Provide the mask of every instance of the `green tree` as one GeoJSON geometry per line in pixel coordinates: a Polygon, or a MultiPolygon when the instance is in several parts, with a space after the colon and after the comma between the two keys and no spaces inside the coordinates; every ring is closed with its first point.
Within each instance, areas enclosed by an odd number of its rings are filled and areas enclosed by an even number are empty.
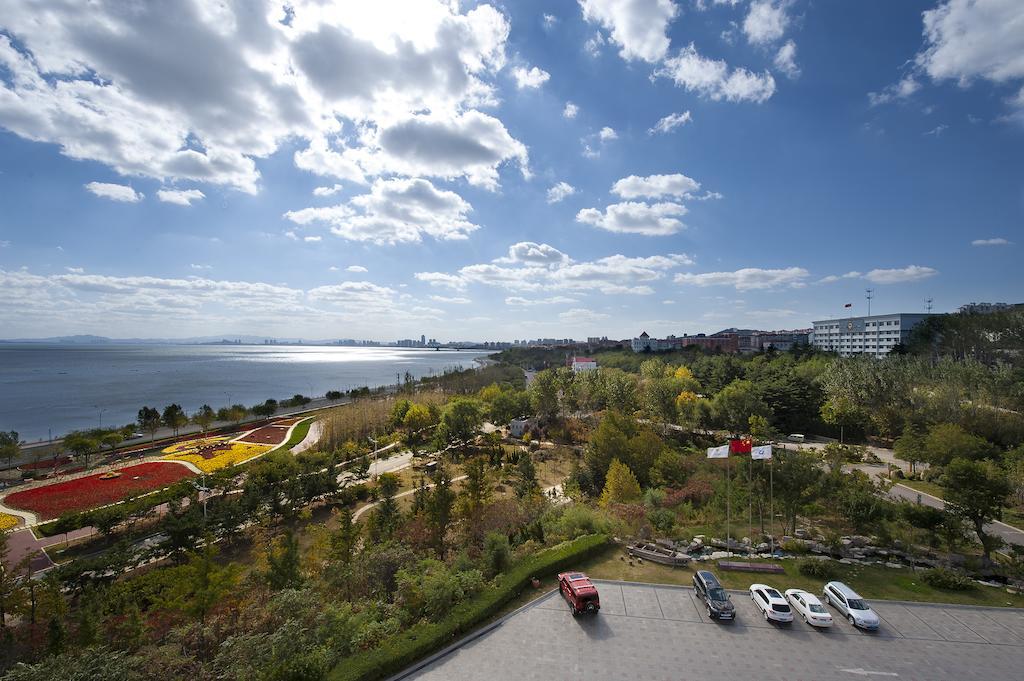
{"type": "Polygon", "coordinates": [[[145,406],[138,411],[137,418],[137,422],[140,428],[151,435],[151,439],[155,439],[155,434],[160,427],[161,423],[161,419],[160,412],[154,408],[145,406]]]}
{"type": "Polygon", "coordinates": [[[712,401],[712,407],[715,418],[721,426],[735,434],[741,434],[748,428],[750,416],[754,415],[767,416],[771,414],[770,408],[766,405],[758,394],[753,383],[748,380],[736,379],[716,394],[712,401]]]}
{"type": "Polygon", "coordinates": [[[956,458],[971,460],[977,460],[991,457],[995,455],[995,449],[993,445],[984,439],[966,432],[961,426],[949,423],[942,423],[931,427],[925,440],[925,451],[926,461],[934,465],[944,466],[956,458]]]}
{"type": "MultiPolygon", "coordinates": [[[[74,651],[64,655],[55,654],[34,664],[19,663],[4,676],[5,681],[51,681],[55,679],[64,679],[78,681],[143,681],[150,677],[145,673],[146,659],[121,651],[115,651],[103,646],[98,646],[74,651]]],[[[50,643],[54,644],[59,640],[59,645],[51,646],[51,653],[59,653],[63,648],[63,633],[56,635],[51,627],[50,643]]],[[[57,624],[55,629],[60,629],[61,624],[57,624]]]]}
{"type": "Polygon", "coordinates": [[[63,443],[65,448],[71,451],[77,456],[84,458],[84,464],[87,469],[89,466],[89,456],[99,449],[99,442],[95,439],[83,433],[72,433],[64,437],[63,443]]]}
{"type": "Polygon", "coordinates": [[[482,423],[482,411],[478,402],[468,398],[455,398],[447,404],[441,414],[439,424],[436,430],[436,439],[441,446],[445,446],[458,444],[463,447],[475,436],[482,423]]]}
{"type": "Polygon", "coordinates": [[[210,405],[204,404],[192,415],[192,422],[199,426],[202,432],[206,432],[210,427],[216,418],[216,414],[210,405]]]}
{"type": "Polygon", "coordinates": [[[643,487],[649,485],[651,478],[650,473],[653,465],[666,446],[658,435],[647,427],[628,440],[625,460],[627,464],[634,473],[643,487]]]}
{"type": "Polygon", "coordinates": [[[890,517],[892,510],[892,504],[884,498],[884,489],[875,483],[863,472],[856,470],[842,476],[837,507],[844,518],[850,521],[858,532],[871,532],[884,520],[890,517]]]}
{"type": "Polygon", "coordinates": [[[894,444],[894,453],[896,457],[909,463],[911,472],[915,471],[917,463],[926,460],[928,456],[924,430],[909,421],[905,426],[902,433],[896,440],[894,444]]]}
{"type": "Polygon", "coordinates": [[[431,538],[430,542],[436,551],[439,558],[443,560],[445,552],[445,538],[451,521],[452,513],[456,498],[456,494],[452,487],[451,479],[444,465],[438,467],[434,485],[429,494],[426,509],[426,519],[431,538]]]}
{"type": "Polygon", "coordinates": [[[603,489],[605,482],[605,478],[612,460],[616,458],[622,459],[628,452],[629,439],[636,433],[636,426],[634,421],[615,411],[610,411],[605,413],[592,435],[585,451],[585,461],[597,489],[603,489]]]}
{"type": "Polygon", "coordinates": [[[188,419],[184,411],[180,405],[176,404],[172,404],[165,407],[161,420],[164,426],[170,428],[174,431],[174,435],[177,436],[179,429],[188,423],[188,419]]]}
{"type": "Polygon", "coordinates": [[[338,520],[337,527],[330,535],[330,560],[342,565],[348,565],[359,540],[360,526],[354,523],[352,511],[348,506],[344,506],[336,515],[338,520]]]}
{"type": "Polygon", "coordinates": [[[251,412],[256,416],[263,418],[267,418],[273,415],[278,410],[279,404],[277,400],[273,399],[268,399],[263,403],[252,407],[251,412]]]}
{"type": "Polygon", "coordinates": [[[461,492],[461,514],[473,525],[490,499],[492,492],[492,488],[488,474],[486,461],[483,456],[475,456],[466,462],[463,467],[466,478],[463,482],[461,492]]]}
{"type": "Polygon", "coordinates": [[[840,443],[844,443],[844,436],[846,428],[857,426],[866,420],[864,413],[855,402],[844,396],[833,396],[825,401],[821,406],[820,413],[822,420],[827,424],[839,427],[840,431],[840,443]]]}
{"type": "MultiPolygon", "coordinates": [[[[643,382],[641,391],[644,410],[652,420],[666,425],[676,422],[678,415],[676,403],[677,398],[680,393],[679,382],[671,378],[651,378],[643,382]]],[[[658,360],[646,360],[649,362],[658,360]]]]}
{"type": "Polygon", "coordinates": [[[5,460],[8,467],[12,465],[13,459],[20,454],[20,443],[19,434],[14,431],[0,431],[0,456],[5,460]]]}
{"type": "Polygon", "coordinates": [[[300,568],[300,556],[298,539],[293,532],[287,530],[277,541],[267,556],[268,568],[265,576],[268,584],[272,590],[277,591],[288,588],[296,588],[300,586],[303,580],[300,568]]]}
{"type": "Polygon", "coordinates": [[[628,467],[617,459],[613,459],[609,467],[605,484],[599,502],[602,507],[606,507],[610,504],[635,502],[640,499],[641,489],[636,477],[628,467]]]}
{"type": "Polygon", "coordinates": [[[516,466],[515,485],[514,484],[516,495],[520,498],[524,498],[531,497],[539,493],[539,486],[536,474],[536,470],[531,454],[527,451],[522,453],[516,466]]]}
{"type": "Polygon", "coordinates": [[[550,421],[557,417],[559,412],[559,387],[555,372],[551,370],[544,370],[535,374],[529,388],[530,400],[534,413],[544,420],[550,421]]]}
{"type": "Polygon", "coordinates": [[[399,489],[399,479],[392,473],[383,473],[377,477],[377,493],[380,500],[374,510],[368,530],[370,539],[376,543],[390,538],[397,527],[401,515],[396,501],[393,497],[399,489]]]}
{"type": "Polygon", "coordinates": [[[532,413],[529,393],[525,391],[513,390],[503,390],[492,400],[489,411],[489,417],[493,423],[500,425],[509,423],[513,419],[528,416],[532,413]]]}
{"type": "Polygon", "coordinates": [[[748,420],[748,427],[749,433],[754,440],[763,441],[771,439],[774,434],[774,430],[765,416],[758,414],[752,414],[748,420]]]}
{"type": "Polygon", "coordinates": [[[945,467],[946,493],[945,500],[949,511],[971,524],[981,543],[986,564],[991,561],[992,540],[984,527],[994,520],[1000,520],[1010,492],[1009,483],[1004,472],[989,462],[973,461],[957,457],[945,467]]]}
{"type": "Polygon", "coordinates": [[[776,460],[774,464],[774,496],[781,506],[786,526],[791,534],[796,532],[796,516],[809,504],[820,497],[823,473],[819,467],[815,456],[807,452],[784,450],[780,450],[775,453],[776,460]]]}
{"type": "Polygon", "coordinates": [[[492,577],[506,570],[511,563],[512,556],[508,538],[506,535],[498,532],[490,532],[485,536],[484,543],[484,560],[486,567],[486,576],[492,577]]]}
{"type": "Polygon", "coordinates": [[[173,581],[164,604],[171,609],[182,611],[195,619],[204,627],[209,613],[219,601],[234,590],[239,579],[240,569],[237,564],[218,565],[216,558],[218,551],[216,546],[211,542],[207,542],[203,547],[191,554],[187,563],[173,573],[173,581]]]}
{"type": "Polygon", "coordinates": [[[388,418],[387,425],[390,430],[394,430],[402,427],[406,414],[413,404],[407,399],[403,398],[395,401],[392,407],[390,414],[388,418]]]}
{"type": "Polygon", "coordinates": [[[118,431],[113,431],[103,434],[100,440],[101,445],[108,448],[109,451],[112,451],[118,447],[125,439],[123,434],[118,431]]]}

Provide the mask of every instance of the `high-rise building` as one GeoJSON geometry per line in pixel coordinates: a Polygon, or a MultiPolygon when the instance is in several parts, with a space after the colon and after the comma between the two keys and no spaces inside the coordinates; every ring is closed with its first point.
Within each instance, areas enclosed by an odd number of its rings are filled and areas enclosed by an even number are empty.
{"type": "Polygon", "coordinates": [[[877,357],[884,357],[898,344],[906,343],[912,328],[931,315],[923,313],[898,313],[886,315],[878,315],[813,321],[813,346],[824,351],[836,352],[842,357],[865,354],[877,357]]]}

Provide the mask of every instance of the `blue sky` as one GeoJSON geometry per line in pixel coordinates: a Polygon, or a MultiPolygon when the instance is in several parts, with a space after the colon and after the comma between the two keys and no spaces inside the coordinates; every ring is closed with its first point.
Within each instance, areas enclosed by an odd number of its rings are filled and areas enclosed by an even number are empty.
{"type": "Polygon", "coordinates": [[[928,297],[941,312],[974,300],[1024,302],[1019,262],[1024,192],[1024,6],[1016,0],[838,3],[802,0],[584,0],[580,2],[444,3],[428,1],[331,4],[323,1],[125,6],[0,0],[0,336],[10,338],[89,333],[120,337],[176,337],[229,334],[308,337],[483,339],[711,332],[724,327],[801,328],[850,304],[863,313],[865,288],[875,289],[872,312],[921,311],[928,297]]]}

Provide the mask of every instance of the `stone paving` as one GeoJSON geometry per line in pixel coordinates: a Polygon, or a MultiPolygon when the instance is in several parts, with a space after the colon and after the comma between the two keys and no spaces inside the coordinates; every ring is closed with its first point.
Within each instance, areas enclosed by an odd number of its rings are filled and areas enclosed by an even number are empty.
{"type": "Polygon", "coordinates": [[[736,623],[710,622],[691,588],[595,581],[601,593],[602,610],[597,616],[573,618],[557,591],[505,619],[500,625],[411,673],[397,677],[425,681],[550,679],[671,681],[700,678],[810,680],[873,678],[923,681],[983,679],[989,681],[1024,679],[1024,610],[877,601],[871,603],[883,622],[878,633],[861,632],[839,618],[831,629],[817,630],[799,621],[787,626],[766,623],[745,592],[731,592],[738,614],[736,623]]]}

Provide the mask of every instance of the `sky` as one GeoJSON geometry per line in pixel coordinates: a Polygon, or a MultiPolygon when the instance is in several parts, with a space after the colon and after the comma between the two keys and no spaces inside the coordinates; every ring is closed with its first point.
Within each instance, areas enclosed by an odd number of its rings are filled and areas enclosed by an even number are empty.
{"type": "Polygon", "coordinates": [[[0,0],[0,338],[87,334],[126,338],[246,334],[282,337],[471,340],[703,333],[727,328],[806,329],[813,320],[866,312],[865,290],[873,289],[872,313],[949,311],[971,301],[1024,302],[1020,257],[1024,208],[1024,4],[1018,0],[864,1],[782,0],[526,0],[502,3],[379,0],[369,3],[316,0],[148,3],[0,0]]]}

